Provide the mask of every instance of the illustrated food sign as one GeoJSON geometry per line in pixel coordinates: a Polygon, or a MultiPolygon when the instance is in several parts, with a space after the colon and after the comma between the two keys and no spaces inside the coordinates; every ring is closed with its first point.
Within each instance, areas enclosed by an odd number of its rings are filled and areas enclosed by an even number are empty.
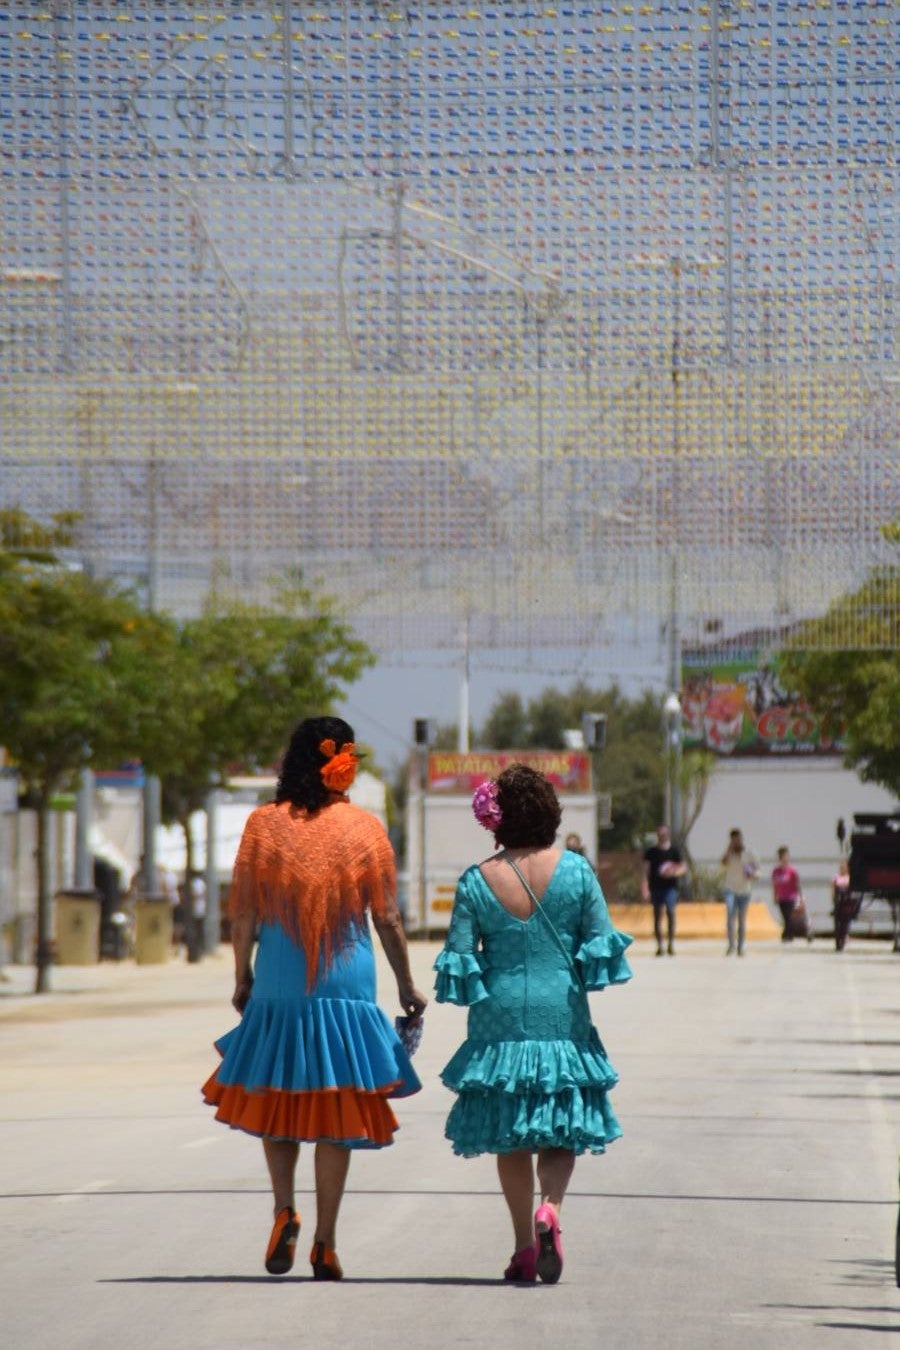
{"type": "Polygon", "coordinates": [[[837,754],[843,750],[843,743],[826,735],[816,716],[801,697],[783,689],[774,667],[748,658],[706,664],[685,654],[681,699],[683,712],[682,743],[685,748],[705,748],[724,756],[784,754],[837,754]]]}
{"type": "Polygon", "coordinates": [[[591,791],[591,766],[589,753],[581,751],[558,751],[511,750],[502,752],[431,752],[428,757],[428,792],[471,794],[481,783],[498,775],[505,768],[514,763],[523,763],[543,773],[560,793],[587,793],[591,791]]]}

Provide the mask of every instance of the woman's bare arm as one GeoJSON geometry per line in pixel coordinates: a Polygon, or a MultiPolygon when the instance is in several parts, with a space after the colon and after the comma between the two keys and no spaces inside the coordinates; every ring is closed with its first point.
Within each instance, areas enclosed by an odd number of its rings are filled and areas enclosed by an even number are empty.
{"type": "Polygon", "coordinates": [[[381,918],[373,916],[373,924],[397,982],[398,998],[405,1012],[414,1020],[420,1018],[428,1002],[427,998],[414,986],[410,969],[407,943],[399,912],[393,907],[381,918]]]}
{"type": "Polygon", "coordinates": [[[254,943],[256,924],[255,915],[244,912],[233,918],[231,926],[231,937],[235,963],[235,989],[232,1002],[237,1011],[242,1013],[251,993],[253,981],[250,959],[254,943]]]}

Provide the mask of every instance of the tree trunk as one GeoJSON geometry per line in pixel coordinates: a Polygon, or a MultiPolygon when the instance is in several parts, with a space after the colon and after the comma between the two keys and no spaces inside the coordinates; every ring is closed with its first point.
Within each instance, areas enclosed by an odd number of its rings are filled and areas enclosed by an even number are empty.
{"type": "Polygon", "coordinates": [[[193,871],[193,845],[190,824],[190,812],[186,817],[179,820],[179,823],[183,831],[185,840],[185,886],[187,892],[187,883],[193,871]]]}
{"type": "Polygon", "coordinates": [[[203,953],[202,930],[201,922],[194,913],[192,891],[192,882],[194,867],[193,845],[190,826],[191,812],[179,822],[183,830],[185,839],[185,876],[183,886],[180,891],[183,934],[189,962],[193,963],[199,960],[203,953]]]}
{"type": "Polygon", "coordinates": [[[52,935],[53,903],[51,846],[52,834],[52,824],[49,806],[49,794],[42,794],[38,803],[37,818],[38,839],[37,858],[38,902],[37,910],[36,971],[35,994],[49,993],[53,950],[52,935]]]}

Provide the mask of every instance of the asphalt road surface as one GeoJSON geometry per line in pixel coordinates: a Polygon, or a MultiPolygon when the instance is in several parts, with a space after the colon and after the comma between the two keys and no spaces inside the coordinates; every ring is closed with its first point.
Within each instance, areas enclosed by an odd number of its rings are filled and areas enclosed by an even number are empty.
{"type": "MultiPolygon", "coordinates": [[[[567,1263],[557,1287],[510,1288],[499,1278],[513,1246],[491,1159],[454,1159],[442,1131],[451,1099],[437,1075],[464,1034],[465,1010],[431,1004],[416,1063],[426,1088],[395,1108],[403,1125],[394,1148],[354,1157],[337,1242],[347,1278],[341,1284],[313,1284],[305,1261],[312,1232],[311,1148],[301,1155],[299,1205],[305,1219],[294,1273],[274,1280],[262,1268],[272,1209],[259,1142],[216,1123],[197,1090],[214,1065],[213,1038],[232,1025],[230,959],[225,949],[194,966],[180,959],[158,967],[108,964],[54,971],[54,992],[39,999],[27,994],[34,972],[12,967],[0,984],[0,1341],[6,1350],[269,1350],[306,1346],[321,1350],[599,1347],[626,1350],[837,1350],[889,1344],[900,1328],[900,1297],[893,1265],[900,1135],[900,959],[886,943],[854,943],[841,955],[827,943],[755,943],[744,959],[725,958],[721,942],[684,943],[675,958],[655,959],[650,943],[635,944],[632,983],[592,997],[595,1019],[621,1081],[613,1096],[625,1133],[604,1157],[579,1159],[562,1217],[567,1263]]],[[[434,942],[412,947],[416,979],[430,990],[434,942]]],[[[381,1003],[393,1015],[394,991],[382,966],[381,1003]]]]}

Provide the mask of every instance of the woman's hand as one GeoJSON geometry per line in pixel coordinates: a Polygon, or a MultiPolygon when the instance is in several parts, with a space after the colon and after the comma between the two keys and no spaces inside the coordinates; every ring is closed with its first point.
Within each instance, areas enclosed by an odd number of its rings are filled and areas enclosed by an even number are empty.
{"type": "Polygon", "coordinates": [[[423,995],[412,985],[398,985],[398,995],[401,1006],[412,1022],[416,1023],[421,1019],[428,1002],[427,998],[423,995]]]}
{"type": "Polygon", "coordinates": [[[232,1000],[233,1007],[242,1015],[252,993],[253,981],[253,975],[248,973],[236,981],[235,989],[232,1000]]]}
{"type": "Polygon", "coordinates": [[[232,945],[234,954],[235,988],[232,1000],[233,1007],[242,1014],[252,992],[253,980],[251,957],[255,937],[256,919],[253,913],[248,911],[236,915],[232,920],[232,945]]]}

